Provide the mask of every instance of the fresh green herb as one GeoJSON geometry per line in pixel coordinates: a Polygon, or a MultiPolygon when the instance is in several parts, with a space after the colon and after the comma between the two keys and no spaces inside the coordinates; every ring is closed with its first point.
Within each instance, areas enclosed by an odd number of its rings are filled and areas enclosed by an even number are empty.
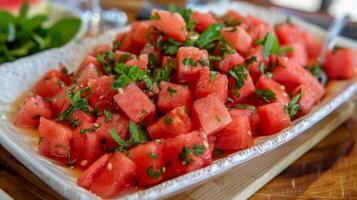
{"type": "Polygon", "coordinates": [[[139,82],[143,81],[148,89],[152,89],[153,85],[152,81],[149,77],[144,70],[137,66],[128,66],[122,63],[116,63],[114,67],[114,72],[116,73],[117,77],[114,82],[113,87],[113,89],[123,88],[133,82],[139,82]]]}
{"type": "Polygon", "coordinates": [[[201,49],[205,49],[211,44],[216,41],[221,39],[220,31],[224,28],[224,26],[226,25],[213,23],[201,34],[195,42],[195,46],[199,47],[201,49]]]}
{"type": "Polygon", "coordinates": [[[127,53],[125,53],[121,55],[118,61],[120,63],[124,63],[131,59],[132,55],[131,57],[131,54],[127,53]]]}
{"type": "Polygon", "coordinates": [[[195,144],[193,147],[193,149],[194,155],[198,156],[202,156],[204,153],[206,149],[207,148],[203,145],[201,145],[195,144]]]}
{"type": "Polygon", "coordinates": [[[152,74],[152,78],[154,82],[159,83],[162,81],[170,81],[171,75],[174,69],[171,65],[167,65],[162,68],[155,68],[152,74]]]}
{"type": "Polygon", "coordinates": [[[173,88],[169,87],[168,86],[167,90],[172,98],[173,97],[174,97],[177,92],[177,90],[173,88]]]}
{"type": "Polygon", "coordinates": [[[216,80],[217,72],[215,71],[210,71],[210,79],[211,81],[215,81],[216,80]]]}
{"type": "Polygon", "coordinates": [[[111,51],[108,51],[104,52],[98,53],[96,57],[98,62],[102,65],[104,69],[107,74],[113,74],[113,68],[116,62],[115,61],[115,54],[111,51]]]}
{"type": "Polygon", "coordinates": [[[116,149],[118,151],[125,152],[131,147],[137,144],[141,144],[146,142],[148,141],[148,137],[147,134],[142,128],[131,121],[129,123],[129,128],[130,138],[126,141],[123,140],[116,132],[114,128],[112,129],[111,130],[111,137],[117,142],[118,146],[116,149]]]}
{"type": "Polygon", "coordinates": [[[147,38],[151,45],[153,45],[155,48],[160,49],[161,53],[162,53],[165,55],[172,56],[176,55],[177,52],[180,46],[183,46],[184,44],[180,42],[178,42],[171,38],[166,39],[168,40],[163,40],[163,34],[152,28],[150,28],[147,34],[147,38]],[[155,40],[152,36],[153,34],[157,35],[156,39],[155,40]]]}
{"type": "Polygon", "coordinates": [[[162,167],[156,171],[154,170],[153,166],[150,166],[147,170],[147,174],[154,179],[156,179],[160,178],[160,177],[163,173],[163,169],[162,167]]]}
{"type": "Polygon", "coordinates": [[[160,15],[156,12],[154,13],[152,13],[154,14],[150,16],[150,20],[159,20],[160,19],[160,15]]]}
{"type": "Polygon", "coordinates": [[[182,16],[186,23],[186,27],[188,31],[192,31],[195,27],[196,26],[196,22],[192,20],[191,16],[192,16],[193,11],[191,9],[187,8],[181,8],[179,12],[181,16],[182,16]]]}
{"type": "Polygon", "coordinates": [[[322,85],[325,85],[328,80],[327,76],[324,71],[321,64],[315,64],[309,67],[307,67],[307,68],[313,76],[317,78],[322,85]]]}
{"type": "Polygon", "coordinates": [[[180,162],[181,160],[184,166],[185,165],[189,165],[192,161],[191,157],[190,159],[190,154],[192,154],[192,150],[191,149],[184,146],[182,149],[182,150],[179,155],[180,162]]]}
{"type": "Polygon", "coordinates": [[[69,99],[71,103],[70,107],[65,110],[65,111],[59,114],[58,118],[60,121],[64,121],[65,120],[72,115],[75,110],[81,110],[88,113],[89,111],[90,113],[88,102],[88,100],[91,95],[91,89],[88,87],[86,87],[75,92],[74,91],[75,87],[73,87],[71,88],[65,92],[65,96],[69,99]],[[86,94],[86,97],[82,98],[82,94],[83,95],[86,94]]]}
{"type": "Polygon", "coordinates": [[[100,125],[96,123],[94,123],[92,127],[84,129],[80,129],[80,134],[91,133],[95,132],[99,127],[100,129],[100,125]]]}
{"type": "Polygon", "coordinates": [[[233,78],[234,76],[235,81],[236,89],[238,89],[242,88],[244,84],[248,77],[248,73],[247,71],[246,66],[239,64],[229,71],[229,73],[233,78]]]}
{"type": "Polygon", "coordinates": [[[248,110],[252,112],[256,111],[255,110],[255,107],[251,105],[247,104],[239,104],[239,103],[235,105],[235,108],[242,110],[248,110]]]}
{"type": "Polygon", "coordinates": [[[148,56],[148,65],[149,69],[154,69],[158,67],[159,67],[160,63],[158,59],[154,53],[149,53],[148,56]]]}
{"type": "Polygon", "coordinates": [[[257,57],[256,56],[253,56],[249,57],[249,58],[245,60],[245,64],[248,65],[253,64],[251,63],[257,62],[257,57]]]}
{"type": "Polygon", "coordinates": [[[213,153],[215,157],[218,157],[223,155],[223,153],[221,149],[215,148],[214,147],[213,153]]]}
{"type": "Polygon", "coordinates": [[[80,124],[80,120],[78,119],[74,119],[70,120],[69,124],[70,122],[70,127],[75,128],[79,126],[80,124]]]}
{"type": "Polygon", "coordinates": [[[112,117],[112,112],[109,110],[105,109],[103,113],[105,118],[106,123],[107,122],[112,121],[113,115],[112,117]]]}
{"type": "Polygon", "coordinates": [[[282,55],[288,52],[292,52],[293,50],[293,48],[289,47],[280,48],[280,45],[278,39],[272,33],[267,33],[262,41],[258,41],[257,44],[264,46],[263,47],[262,55],[265,57],[269,57],[270,54],[282,55]]]}
{"type": "Polygon", "coordinates": [[[269,89],[262,90],[260,89],[256,89],[255,92],[261,100],[262,99],[265,103],[269,103],[276,100],[276,94],[272,91],[269,89]]]}
{"type": "Polygon", "coordinates": [[[197,62],[202,66],[209,66],[209,62],[207,60],[203,59],[199,59],[197,62]]]}
{"type": "Polygon", "coordinates": [[[157,159],[157,154],[154,152],[152,152],[148,154],[149,157],[153,159],[157,159]]]}
{"type": "Polygon", "coordinates": [[[14,60],[28,55],[37,53],[50,48],[62,46],[63,45],[73,38],[80,28],[81,20],[74,17],[66,17],[59,20],[49,27],[45,27],[44,24],[47,20],[49,16],[41,14],[32,16],[28,15],[29,9],[29,4],[25,1],[20,9],[19,15],[15,16],[7,11],[0,11],[0,64],[14,60]]]}
{"type": "Polygon", "coordinates": [[[187,57],[183,59],[182,62],[185,66],[197,67],[195,66],[197,66],[197,62],[192,58],[187,57]]]}
{"type": "Polygon", "coordinates": [[[259,66],[260,73],[263,75],[264,73],[265,75],[265,68],[266,68],[264,63],[262,62],[259,66]]]}
{"type": "Polygon", "coordinates": [[[171,125],[173,120],[172,119],[170,116],[165,116],[163,119],[165,124],[167,125],[171,125]]]}
{"type": "Polygon", "coordinates": [[[284,112],[289,115],[292,120],[296,115],[300,109],[300,106],[298,104],[299,100],[300,100],[302,95],[302,91],[300,89],[299,92],[293,97],[289,103],[289,104],[284,107],[284,112]]]}

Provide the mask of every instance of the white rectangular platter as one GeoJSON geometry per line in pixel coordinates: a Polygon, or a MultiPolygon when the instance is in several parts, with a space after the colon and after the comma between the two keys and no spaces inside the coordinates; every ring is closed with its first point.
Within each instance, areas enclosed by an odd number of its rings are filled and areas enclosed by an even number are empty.
{"type": "MultiPolygon", "coordinates": [[[[76,180],[64,168],[59,166],[37,153],[36,148],[33,144],[35,142],[33,137],[24,134],[13,126],[7,114],[11,110],[13,102],[33,85],[35,81],[51,68],[57,67],[59,63],[63,63],[70,71],[74,71],[86,53],[90,51],[94,45],[105,42],[110,44],[118,32],[128,30],[129,26],[122,29],[110,31],[97,38],[76,41],[62,48],[54,49],[10,63],[6,64],[0,66],[0,91],[2,91],[0,98],[0,144],[5,148],[23,164],[33,172],[47,184],[63,196],[69,199],[78,200],[98,199],[99,198],[86,190],[76,185],[76,180]]],[[[167,181],[153,187],[120,197],[126,199],[155,199],[167,197],[196,185],[223,173],[253,158],[257,157],[270,150],[275,149],[302,133],[341,105],[355,94],[357,90],[357,78],[347,81],[341,81],[330,83],[327,90],[327,95],[320,104],[315,107],[311,113],[295,121],[293,125],[277,134],[267,137],[262,137],[255,140],[256,144],[251,148],[234,153],[222,159],[215,161],[210,165],[201,169],[167,181]]],[[[210,4],[199,9],[212,11],[217,14],[220,15],[230,9],[234,9],[244,14],[249,14],[254,15],[272,24],[284,21],[287,17],[276,10],[256,7],[245,3],[226,3],[224,4],[210,4]]],[[[323,38],[324,31],[312,25],[298,19],[293,18],[293,21],[312,33],[317,36],[323,38]]],[[[355,48],[357,51],[357,42],[343,38],[338,38],[338,45],[355,48]]]]}

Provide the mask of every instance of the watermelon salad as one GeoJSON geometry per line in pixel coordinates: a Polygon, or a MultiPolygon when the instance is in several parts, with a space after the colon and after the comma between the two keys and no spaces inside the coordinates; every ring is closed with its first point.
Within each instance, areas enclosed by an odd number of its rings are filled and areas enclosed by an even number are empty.
{"type": "Polygon", "coordinates": [[[310,112],[313,106],[321,100],[325,93],[324,85],[327,79],[349,79],[355,76],[355,50],[347,48],[337,47],[326,52],[326,63],[318,63],[317,59],[322,45],[320,41],[290,20],[272,26],[251,15],[245,16],[232,10],[222,16],[185,9],[175,11],[153,10],[150,20],[133,22],[130,31],[118,33],[112,44],[102,44],[95,47],[92,52],[86,55],[79,67],[74,73],[68,74],[64,67],[48,71],[32,88],[32,92],[24,101],[16,116],[15,126],[39,129],[39,153],[70,167],[83,170],[78,180],[79,185],[104,198],[111,198],[129,189],[150,187],[164,181],[207,166],[214,160],[234,152],[252,147],[255,137],[275,134],[291,125],[293,120],[310,112]]]}

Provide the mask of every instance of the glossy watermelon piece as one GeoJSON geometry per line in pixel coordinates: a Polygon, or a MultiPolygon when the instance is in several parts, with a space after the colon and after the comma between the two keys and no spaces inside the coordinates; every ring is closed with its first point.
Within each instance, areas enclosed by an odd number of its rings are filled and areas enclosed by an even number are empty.
{"type": "Polygon", "coordinates": [[[85,68],[87,68],[88,65],[93,64],[97,69],[96,71],[104,72],[104,71],[101,65],[96,58],[96,57],[90,54],[88,54],[83,60],[80,65],[78,69],[74,74],[74,77],[79,77],[79,76],[85,68]]]}
{"type": "Polygon", "coordinates": [[[143,45],[138,43],[134,41],[133,36],[134,35],[130,32],[129,31],[125,32],[122,32],[117,35],[114,42],[114,49],[129,52],[134,54],[138,54],[141,50],[143,47],[143,45]]]}
{"type": "Polygon", "coordinates": [[[51,69],[53,70],[48,71],[41,79],[36,82],[33,88],[34,93],[43,97],[44,98],[48,98],[52,97],[57,93],[63,88],[71,84],[71,79],[65,74],[61,71],[56,69],[51,69]]]}
{"type": "Polygon", "coordinates": [[[330,79],[348,79],[354,77],[356,73],[355,69],[356,65],[356,52],[354,49],[350,48],[336,48],[338,49],[326,51],[325,60],[323,67],[326,74],[330,79]]]}
{"type": "Polygon", "coordinates": [[[304,43],[301,43],[298,42],[294,43],[288,44],[282,47],[292,48],[293,51],[287,53],[288,58],[295,61],[296,62],[300,65],[303,66],[307,66],[308,64],[308,57],[304,43]]]}
{"type": "Polygon", "coordinates": [[[154,19],[150,20],[151,25],[163,32],[170,37],[176,40],[177,41],[182,42],[186,40],[188,35],[188,34],[185,21],[180,14],[176,13],[172,13],[168,11],[153,9],[155,10],[152,10],[151,16],[155,16],[154,19]]]}
{"type": "Polygon", "coordinates": [[[217,21],[212,13],[208,12],[204,13],[205,12],[194,11],[191,16],[191,19],[196,22],[195,30],[200,33],[204,31],[212,24],[217,22],[217,21]]]}
{"type": "Polygon", "coordinates": [[[87,168],[99,158],[102,154],[102,147],[101,142],[99,138],[95,132],[93,132],[81,133],[81,130],[89,129],[95,126],[95,124],[93,123],[84,123],[74,131],[73,132],[71,143],[71,158],[74,163],[74,165],[83,169],[87,168]]]}
{"type": "MultiPolygon", "coordinates": [[[[273,33],[274,31],[274,29],[270,26],[268,24],[262,23],[260,23],[256,25],[251,25],[247,30],[250,36],[252,37],[253,41],[260,41],[264,40],[264,37],[269,33],[273,33]]],[[[249,15],[247,18],[247,20],[251,18],[249,15]]],[[[257,22],[250,22],[251,24],[257,22]]],[[[244,25],[245,24],[241,25],[244,26],[244,25]]]]}
{"type": "Polygon", "coordinates": [[[227,28],[226,28],[221,31],[221,35],[227,42],[231,47],[235,48],[238,52],[243,54],[247,52],[250,48],[252,44],[252,40],[253,41],[250,35],[242,28],[238,26],[239,27],[227,28]]]}
{"type": "Polygon", "coordinates": [[[299,101],[298,102],[299,107],[300,109],[298,115],[299,116],[309,113],[315,103],[317,103],[317,100],[319,100],[315,98],[315,94],[313,92],[308,86],[304,85],[300,85],[300,86],[293,90],[292,94],[295,96],[296,95],[300,92],[301,92],[301,96],[299,101]]]}
{"type": "Polygon", "coordinates": [[[226,102],[227,95],[228,91],[228,79],[226,75],[224,74],[220,74],[219,72],[201,71],[201,75],[195,87],[195,97],[197,98],[201,98],[206,96],[212,93],[216,93],[218,96],[222,101],[222,102],[226,102]]]}
{"type": "Polygon", "coordinates": [[[276,103],[272,103],[261,106],[257,108],[257,112],[259,116],[260,120],[259,121],[259,130],[258,134],[261,135],[269,135],[274,134],[282,130],[287,127],[291,124],[290,117],[284,111],[284,106],[283,104],[279,102],[274,102],[276,103]]]}
{"type": "Polygon", "coordinates": [[[129,150],[129,155],[132,161],[136,164],[137,168],[136,172],[138,184],[140,186],[148,186],[156,184],[162,181],[164,177],[165,166],[164,157],[164,153],[162,149],[162,144],[152,141],[138,146],[137,146],[129,150]]]}
{"type": "Polygon", "coordinates": [[[41,97],[37,95],[33,95],[35,96],[30,96],[26,98],[24,103],[21,107],[17,114],[15,121],[15,125],[17,126],[24,127],[33,127],[37,126],[40,122],[40,118],[43,117],[49,119],[51,118],[52,114],[49,103],[45,102],[42,97],[41,97]]]}
{"type": "MultiPolygon", "coordinates": [[[[266,77],[267,76],[261,76],[260,78],[255,85],[256,89],[265,91],[266,90],[268,89],[275,94],[275,100],[271,100],[271,102],[279,102],[284,105],[287,105],[290,101],[290,99],[286,91],[285,92],[285,87],[282,85],[281,85],[275,81],[266,77]]],[[[268,102],[265,102],[261,101],[262,105],[263,104],[268,102]]]]}
{"type": "Polygon", "coordinates": [[[159,108],[162,112],[166,113],[177,107],[181,106],[185,106],[188,109],[190,109],[192,105],[192,94],[188,87],[186,87],[182,85],[162,81],[160,84],[160,92],[158,98],[158,102],[157,104],[159,108]]]}
{"type": "Polygon", "coordinates": [[[320,53],[322,46],[322,42],[320,41],[311,34],[312,33],[306,32],[302,32],[301,34],[302,40],[306,48],[305,49],[309,59],[312,61],[316,61],[320,53]]]}
{"type": "Polygon", "coordinates": [[[96,176],[92,182],[87,188],[94,193],[98,195],[103,198],[111,198],[123,191],[128,187],[133,186],[136,175],[136,164],[126,156],[120,152],[116,152],[110,156],[107,162],[104,167],[98,166],[100,167],[97,173],[95,173],[96,176]]]}
{"type": "Polygon", "coordinates": [[[238,53],[232,53],[234,54],[230,54],[226,55],[224,59],[219,62],[219,66],[218,68],[221,73],[225,74],[231,69],[235,66],[239,64],[243,64],[244,62],[244,58],[238,53]]]}
{"type": "Polygon", "coordinates": [[[236,81],[234,77],[230,77],[229,80],[229,97],[232,98],[235,103],[238,103],[244,101],[250,96],[253,94],[254,94],[255,88],[253,81],[250,75],[248,74],[247,73],[247,78],[245,81],[243,86],[239,89],[237,89],[236,81]]]}
{"type": "Polygon", "coordinates": [[[154,123],[149,126],[148,126],[147,130],[149,134],[151,139],[173,138],[181,134],[184,134],[190,132],[192,128],[192,124],[190,116],[188,114],[188,109],[183,106],[181,106],[174,109],[167,114],[163,117],[159,119],[154,123]]]}
{"type": "Polygon", "coordinates": [[[71,116],[69,121],[71,122],[72,120],[72,122],[76,120],[77,120],[81,123],[78,124],[91,123],[92,123],[96,121],[96,119],[91,113],[87,113],[81,110],[75,110],[71,116]]]}
{"type": "Polygon", "coordinates": [[[232,122],[226,127],[222,130],[217,133],[216,135],[216,139],[215,146],[220,149],[225,150],[240,150],[248,148],[252,146],[253,144],[253,139],[250,126],[249,118],[250,117],[242,115],[244,116],[238,116],[232,117],[232,122]]]}
{"type": "Polygon", "coordinates": [[[213,93],[207,96],[196,100],[193,104],[193,114],[195,118],[204,131],[207,135],[216,133],[221,130],[225,127],[231,122],[231,118],[227,109],[217,94],[213,93]]]}
{"type": "Polygon", "coordinates": [[[154,114],[155,112],[155,106],[145,94],[141,91],[139,87],[132,83],[125,87],[121,89],[120,89],[119,93],[114,96],[114,101],[126,115],[129,119],[135,123],[137,123],[141,121],[146,118],[146,117],[154,114]]]}
{"type": "Polygon", "coordinates": [[[200,71],[205,70],[209,70],[208,65],[209,67],[208,52],[205,50],[200,50],[199,48],[193,47],[180,47],[178,51],[176,60],[177,72],[177,79],[181,82],[185,82],[192,83],[198,80],[200,76],[200,71]]]}
{"type": "Polygon", "coordinates": [[[137,43],[137,44],[144,45],[149,42],[148,41],[147,36],[150,25],[150,22],[146,20],[142,20],[144,21],[136,21],[132,23],[131,28],[131,32],[133,41],[137,43]]]}
{"type": "Polygon", "coordinates": [[[78,77],[75,77],[77,83],[79,87],[83,88],[87,86],[88,86],[88,82],[92,79],[100,78],[98,77],[102,76],[102,74],[94,64],[91,63],[88,65],[83,69],[82,70],[80,74],[78,74],[78,77]]]}
{"type": "Polygon", "coordinates": [[[288,23],[282,23],[275,26],[275,32],[281,45],[294,43],[297,42],[301,42],[302,40],[301,35],[301,31],[300,29],[297,25],[288,23]]]}
{"type": "Polygon", "coordinates": [[[141,69],[145,70],[147,69],[148,61],[148,54],[141,54],[140,56],[136,56],[126,62],[125,64],[129,66],[137,66],[141,69]]]}
{"type": "Polygon", "coordinates": [[[115,90],[113,90],[112,86],[114,83],[114,77],[112,76],[101,76],[101,77],[94,79],[89,80],[88,85],[88,86],[91,90],[91,95],[89,98],[89,105],[94,108],[98,108],[101,112],[105,109],[111,109],[114,107],[114,103],[113,98],[118,92],[115,90]]]}
{"type": "Polygon", "coordinates": [[[251,59],[254,57],[257,60],[248,64],[248,68],[250,72],[250,75],[253,80],[253,82],[255,82],[259,79],[261,75],[260,66],[262,63],[266,66],[268,66],[267,58],[265,58],[262,54],[263,46],[260,45],[250,49],[246,57],[245,58],[246,60],[251,59]]]}
{"type": "Polygon", "coordinates": [[[113,50],[111,45],[110,44],[102,43],[104,44],[99,44],[95,46],[93,52],[92,51],[92,56],[96,57],[96,55],[100,53],[104,53],[108,51],[112,51],[113,50]]]}
{"type": "Polygon", "coordinates": [[[104,149],[109,150],[111,150],[117,147],[118,145],[111,136],[110,131],[111,133],[111,129],[115,129],[116,133],[124,140],[128,140],[128,129],[129,119],[125,116],[120,114],[112,113],[111,115],[111,119],[106,117],[103,115],[98,117],[96,122],[100,127],[96,130],[96,134],[99,138],[100,139],[104,149]]]}
{"type": "Polygon", "coordinates": [[[41,139],[39,145],[38,150],[40,154],[48,156],[54,158],[69,158],[70,154],[70,148],[72,136],[72,131],[70,128],[63,125],[47,119],[42,117],[41,116],[40,121],[39,130],[41,139]]]}
{"type": "Polygon", "coordinates": [[[210,164],[212,160],[208,142],[206,134],[200,131],[195,131],[182,135],[180,135],[175,138],[164,140],[163,145],[163,150],[166,164],[165,177],[170,178],[178,176],[201,168],[210,164]]]}
{"type": "Polygon", "coordinates": [[[104,154],[84,171],[83,171],[81,175],[78,179],[77,181],[78,185],[79,185],[85,188],[88,188],[91,184],[99,175],[104,169],[106,166],[110,157],[111,157],[111,154],[104,154]]]}

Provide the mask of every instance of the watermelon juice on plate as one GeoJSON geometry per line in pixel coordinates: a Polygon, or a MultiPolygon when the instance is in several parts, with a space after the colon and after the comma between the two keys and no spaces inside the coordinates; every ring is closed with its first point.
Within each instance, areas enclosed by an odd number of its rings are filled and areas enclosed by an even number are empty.
{"type": "Polygon", "coordinates": [[[355,51],[349,48],[333,48],[326,53],[329,63],[318,63],[316,51],[307,50],[310,45],[320,49],[321,44],[319,40],[290,20],[272,26],[262,20],[250,15],[245,16],[231,9],[221,16],[185,9],[176,12],[153,10],[149,21],[135,22],[129,31],[118,33],[112,44],[100,44],[84,57],[78,69],[74,72],[69,74],[62,68],[50,70],[32,87],[31,94],[26,97],[16,116],[15,125],[39,130],[39,153],[69,167],[84,170],[77,181],[78,185],[104,198],[112,198],[132,188],[146,188],[210,165],[216,159],[223,158],[235,152],[252,147],[257,136],[276,134],[292,125],[292,121],[309,113],[325,96],[325,87],[315,78],[325,72],[330,79],[349,79],[354,77],[355,51]],[[338,63],[344,66],[337,71],[338,66],[330,63],[338,63]]]}

